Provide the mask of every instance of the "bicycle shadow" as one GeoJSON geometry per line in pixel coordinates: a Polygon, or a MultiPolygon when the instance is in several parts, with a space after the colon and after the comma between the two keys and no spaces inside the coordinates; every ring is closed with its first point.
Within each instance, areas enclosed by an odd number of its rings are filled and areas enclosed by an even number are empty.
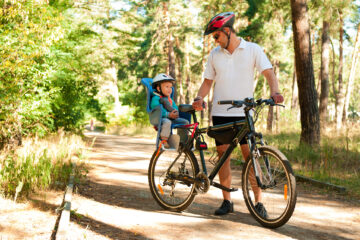
{"type": "MultiPolygon", "coordinates": [[[[227,229],[232,230],[230,223],[238,223],[257,228],[257,227],[264,228],[247,212],[234,211],[236,212],[223,216],[217,216],[213,215],[214,210],[218,207],[213,204],[207,204],[203,203],[205,196],[200,199],[196,198],[192,205],[186,210],[182,212],[172,212],[163,210],[155,201],[147,188],[137,186],[137,184],[129,184],[119,186],[89,181],[79,187],[78,192],[81,196],[92,199],[98,202],[123,208],[131,209],[177,216],[188,217],[189,220],[194,218],[206,220],[205,223],[210,222],[214,222],[217,227],[212,226],[213,230],[217,228],[222,229],[227,229]],[[219,225],[219,219],[222,224],[219,225]]],[[[304,224],[308,227],[301,227],[291,223],[291,221],[285,225],[276,229],[268,229],[267,231],[278,233],[296,239],[310,239],[322,239],[330,239],[349,240],[351,239],[329,233],[328,227],[322,227],[315,230],[311,224],[304,224]],[[306,231],[306,236],[298,233],[306,231]]],[[[209,225],[202,223],[190,225],[198,231],[209,231],[209,225]]],[[[217,204],[222,201],[212,196],[206,196],[206,202],[212,202],[217,204]]],[[[189,227],[188,224],[180,222],[171,224],[184,228],[189,227]]],[[[346,232],[339,226],[339,231],[346,232]]]]}
{"type": "MultiPolygon", "coordinates": [[[[264,236],[272,236],[277,234],[282,237],[286,236],[296,239],[336,239],[345,240],[350,239],[343,236],[342,233],[351,233],[350,231],[342,229],[342,225],[330,226],[325,223],[319,224],[319,222],[312,223],[311,221],[304,220],[295,213],[288,223],[281,227],[276,229],[266,229],[256,222],[244,206],[245,204],[241,199],[238,209],[235,207],[235,213],[220,217],[213,215],[214,210],[219,206],[222,200],[220,190],[216,198],[212,194],[198,195],[195,199],[194,203],[185,211],[181,213],[165,211],[156,203],[151,194],[147,184],[147,171],[148,161],[154,149],[153,144],[145,145],[138,139],[134,139],[130,142],[125,138],[118,138],[118,136],[112,136],[107,140],[103,140],[102,137],[98,138],[95,143],[95,151],[107,152],[109,157],[103,158],[99,155],[96,158],[96,167],[101,167],[101,173],[110,174],[114,174],[111,178],[106,175],[105,179],[96,174],[91,177],[89,181],[79,186],[79,194],[84,197],[89,198],[101,203],[122,208],[138,210],[153,213],[155,217],[159,214],[175,216],[180,216],[190,219],[187,221],[171,222],[171,225],[181,229],[192,229],[192,231],[200,231],[214,234],[218,232],[227,231],[226,234],[231,234],[234,230],[231,223],[238,223],[242,226],[246,226],[245,230],[240,229],[236,229],[236,231],[256,231],[256,228],[264,236]],[[124,151],[129,154],[127,158],[123,153],[118,156],[114,154],[116,150],[124,151]],[[195,224],[191,219],[201,219],[195,224]],[[135,152],[142,154],[136,156],[135,152]],[[141,143],[141,147],[139,150],[139,143],[141,143]],[[337,231],[332,232],[333,228],[337,231]]],[[[306,196],[298,199],[297,205],[321,199],[319,196],[306,196]]],[[[233,182],[241,182],[241,171],[233,171],[233,182]]],[[[236,186],[242,186],[237,183],[236,186]]]]}

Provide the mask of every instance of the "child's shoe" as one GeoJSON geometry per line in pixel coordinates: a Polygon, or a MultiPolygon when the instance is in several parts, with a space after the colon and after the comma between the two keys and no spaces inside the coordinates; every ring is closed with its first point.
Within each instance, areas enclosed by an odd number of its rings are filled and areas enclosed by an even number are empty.
{"type": "Polygon", "coordinates": [[[161,142],[164,147],[164,148],[169,149],[170,147],[170,146],[167,140],[162,140],[161,142]]]}

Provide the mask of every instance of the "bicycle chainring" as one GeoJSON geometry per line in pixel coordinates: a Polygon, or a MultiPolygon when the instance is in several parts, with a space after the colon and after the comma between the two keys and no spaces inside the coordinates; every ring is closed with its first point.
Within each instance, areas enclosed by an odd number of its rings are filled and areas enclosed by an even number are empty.
{"type": "Polygon", "coordinates": [[[195,188],[197,191],[197,192],[202,194],[207,193],[210,187],[210,182],[208,178],[204,173],[201,172],[197,174],[195,184],[195,188]]]}

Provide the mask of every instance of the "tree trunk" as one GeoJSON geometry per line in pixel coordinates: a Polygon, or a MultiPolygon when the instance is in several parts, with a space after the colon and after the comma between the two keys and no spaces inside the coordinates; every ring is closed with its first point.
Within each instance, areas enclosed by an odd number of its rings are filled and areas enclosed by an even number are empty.
{"type": "MultiPolygon", "coordinates": [[[[208,95],[208,124],[209,126],[212,125],[212,120],[211,115],[213,99],[213,88],[212,88],[208,95]]],[[[207,39],[207,47],[206,56],[209,56],[211,49],[211,44],[210,40],[212,39],[208,38],[207,39]]]]}
{"type": "MultiPolygon", "coordinates": [[[[333,94],[336,100],[336,94],[337,94],[335,82],[336,81],[335,76],[335,67],[336,63],[335,60],[336,58],[335,49],[332,41],[330,37],[331,49],[332,53],[331,64],[332,69],[331,76],[332,90],[333,94]]],[[[330,115],[332,116],[332,118],[328,120],[332,121],[334,120],[334,115],[330,115]]],[[[333,114],[337,113],[336,112],[336,104],[335,106],[335,112],[333,114]]],[[[335,119],[336,121],[336,118],[335,119]]]]}
{"type": "MultiPolygon", "coordinates": [[[[178,82],[179,94],[179,100],[178,104],[183,104],[185,101],[185,96],[183,86],[183,79],[181,65],[181,57],[180,55],[176,55],[177,68],[176,79],[177,84],[178,82]]],[[[176,46],[179,50],[181,48],[180,43],[178,38],[176,38],[176,46]]]]}
{"type": "Polygon", "coordinates": [[[267,131],[272,132],[273,120],[273,115],[274,117],[273,111],[274,113],[274,108],[273,106],[269,106],[268,110],[267,123],[267,131]]]}
{"type": "Polygon", "coordinates": [[[336,93],[335,94],[335,107],[336,109],[335,111],[336,127],[338,131],[342,126],[342,114],[344,106],[344,98],[345,96],[343,82],[343,34],[344,32],[343,27],[344,23],[343,20],[342,13],[340,10],[340,14],[339,18],[340,22],[339,37],[339,60],[338,81],[338,89],[336,93]]]}
{"type": "Polygon", "coordinates": [[[360,35],[360,25],[359,23],[358,28],[355,43],[353,52],[352,61],[350,72],[349,80],[347,86],[345,100],[342,119],[343,123],[346,122],[348,114],[348,110],[350,99],[350,97],[352,93],[354,82],[357,64],[359,59],[360,35]]]}
{"type": "Polygon", "coordinates": [[[325,21],[323,21],[322,38],[321,59],[321,90],[320,99],[319,112],[321,128],[324,128],[327,120],[327,107],[328,103],[329,87],[329,37],[329,30],[330,26],[329,22],[325,21]]]}
{"type": "Polygon", "coordinates": [[[111,77],[113,88],[112,88],[114,100],[115,100],[114,107],[114,112],[116,117],[118,117],[121,113],[121,104],[119,98],[119,90],[117,82],[117,70],[115,62],[112,59],[110,64],[111,68],[108,71],[111,76],[111,77]]]}
{"type": "MultiPolygon", "coordinates": [[[[293,75],[292,92],[291,109],[295,109],[298,104],[298,89],[296,75],[296,67],[293,68],[295,68],[294,71],[293,75]]],[[[294,60],[294,66],[295,64],[295,58],[294,60]]]]}
{"type": "MultiPolygon", "coordinates": [[[[169,48],[168,49],[168,53],[169,71],[169,75],[175,78],[176,77],[175,66],[175,57],[173,45],[174,41],[173,40],[172,34],[169,34],[169,39],[168,44],[169,48]]],[[[177,90],[177,83],[175,80],[174,87],[174,100],[177,101],[178,101],[177,90]]]]}
{"type": "Polygon", "coordinates": [[[191,104],[191,99],[190,101],[191,95],[191,89],[190,85],[191,81],[190,72],[190,62],[189,45],[188,38],[186,38],[185,41],[185,70],[186,80],[185,84],[186,94],[186,99],[185,97],[186,104],[191,104]]]}
{"type": "MultiPolygon", "coordinates": [[[[274,107],[272,106],[270,106],[268,111],[267,124],[267,130],[270,132],[272,132],[273,127],[274,123],[274,107]]],[[[275,61],[273,64],[274,68],[274,72],[276,76],[277,79],[279,79],[279,62],[280,61],[276,60],[275,61]]]]}
{"type": "MultiPolygon", "coordinates": [[[[203,42],[202,61],[202,72],[204,72],[206,65],[206,61],[211,49],[210,38],[204,38],[203,42]]],[[[208,109],[207,107],[208,121],[208,125],[211,125],[212,121],[211,117],[212,103],[212,97],[213,89],[211,89],[207,97],[208,109]]],[[[202,110],[201,113],[201,123],[203,123],[204,119],[204,110],[202,110]]],[[[206,101],[206,100],[207,99],[203,100],[206,101]]]]}
{"type": "MultiPolygon", "coordinates": [[[[175,65],[174,43],[174,40],[171,32],[170,29],[171,22],[168,10],[168,7],[167,2],[163,2],[163,10],[165,27],[167,35],[167,39],[166,40],[168,48],[168,63],[169,75],[174,78],[176,78],[175,65]]],[[[175,81],[174,88],[174,97],[173,97],[175,101],[178,101],[177,96],[177,85],[175,81]]]]}
{"type": "Polygon", "coordinates": [[[296,70],[299,94],[299,99],[301,115],[301,124],[302,128],[300,142],[312,145],[320,145],[320,133],[319,110],[317,104],[317,95],[315,86],[312,56],[310,34],[310,29],[308,19],[306,0],[291,0],[292,17],[292,21],[294,40],[294,44],[296,63],[296,70]]]}

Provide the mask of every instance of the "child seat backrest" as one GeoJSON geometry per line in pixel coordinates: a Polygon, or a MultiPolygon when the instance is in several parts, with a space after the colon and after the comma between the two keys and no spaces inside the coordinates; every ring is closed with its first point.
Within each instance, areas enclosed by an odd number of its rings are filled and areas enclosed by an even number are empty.
{"type": "MultiPolygon", "coordinates": [[[[152,87],[152,83],[153,79],[151,78],[143,78],[142,77],[141,82],[144,86],[146,90],[147,96],[147,103],[146,110],[148,113],[152,112],[151,105],[150,107],[151,101],[153,94],[154,89],[152,87]]],[[[171,94],[171,98],[173,98],[174,92],[174,88],[172,88],[173,90],[171,94]]]]}
{"type": "MultiPolygon", "coordinates": [[[[154,125],[158,125],[159,119],[161,116],[162,107],[158,109],[151,109],[151,97],[152,99],[154,89],[152,87],[152,83],[153,79],[151,78],[143,78],[142,77],[141,82],[144,86],[146,90],[147,96],[147,101],[146,110],[149,115],[151,124],[154,125]]],[[[191,114],[182,112],[179,112],[179,116],[188,120],[190,124],[191,120],[191,114]]],[[[171,94],[171,98],[173,98],[174,92],[174,87],[173,90],[171,94]]]]}
{"type": "Polygon", "coordinates": [[[152,85],[152,78],[145,78],[141,79],[141,82],[144,86],[146,91],[147,97],[147,103],[146,110],[149,114],[151,111],[151,106],[150,108],[152,94],[153,90],[152,85]]]}
{"type": "MultiPolygon", "coordinates": [[[[153,96],[153,92],[154,90],[152,87],[152,78],[143,78],[142,77],[141,82],[144,86],[146,90],[147,99],[146,110],[149,115],[149,119],[151,124],[157,128],[158,134],[157,132],[156,148],[160,147],[159,146],[160,133],[161,123],[161,117],[163,109],[163,107],[161,104],[155,108],[151,110],[151,100],[153,96]]],[[[189,113],[179,112],[179,116],[186,119],[190,122],[191,122],[191,116],[189,113]]],[[[174,91],[174,87],[171,96],[172,99],[173,97],[174,91]]],[[[172,127],[176,127],[173,124],[172,127]]]]}

